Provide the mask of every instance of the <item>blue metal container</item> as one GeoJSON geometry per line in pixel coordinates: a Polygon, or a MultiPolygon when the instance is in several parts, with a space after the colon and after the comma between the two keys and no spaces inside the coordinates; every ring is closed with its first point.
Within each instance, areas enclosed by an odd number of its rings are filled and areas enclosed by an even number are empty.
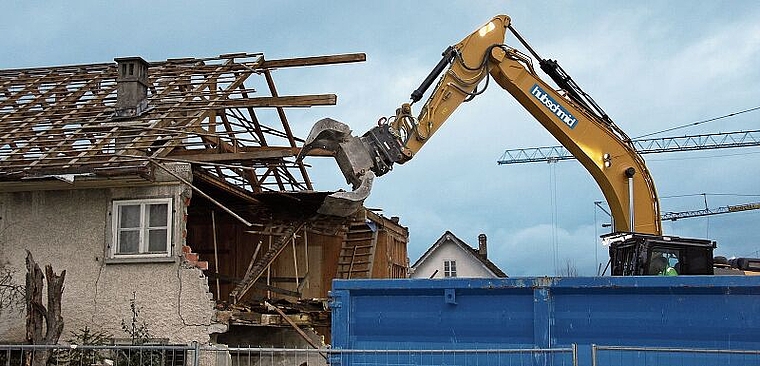
{"type": "MultiPolygon", "coordinates": [[[[591,345],[710,349],[723,350],[760,350],[760,276],[702,276],[650,277],[551,278],[411,280],[334,280],[331,294],[332,320],[332,347],[338,349],[401,350],[539,348],[558,348],[578,345],[581,364],[590,364],[591,345]]],[[[700,360],[694,357],[689,364],[700,364],[700,360]]]]}

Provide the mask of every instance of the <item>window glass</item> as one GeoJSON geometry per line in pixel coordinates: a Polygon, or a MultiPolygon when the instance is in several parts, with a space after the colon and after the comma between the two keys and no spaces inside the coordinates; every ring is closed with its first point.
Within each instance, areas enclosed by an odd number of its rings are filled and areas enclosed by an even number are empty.
{"type": "Polygon", "coordinates": [[[120,219],[119,228],[136,228],[140,226],[140,205],[121,205],[120,208],[120,213],[119,215],[120,219]]]}
{"type": "Polygon", "coordinates": [[[167,222],[168,204],[149,204],[149,227],[163,227],[167,226],[167,222]]]}
{"type": "Polygon", "coordinates": [[[148,236],[148,252],[165,252],[167,249],[167,229],[150,229],[148,236]]]}
{"type": "Polygon", "coordinates": [[[456,261],[444,261],[444,277],[456,277],[456,261]]]}
{"type": "Polygon", "coordinates": [[[132,230],[130,231],[119,231],[119,238],[118,253],[120,254],[139,253],[139,231],[132,230]]]}
{"type": "Polygon", "coordinates": [[[651,252],[647,274],[652,275],[657,275],[663,272],[666,268],[670,267],[676,269],[678,272],[679,262],[679,251],[675,249],[663,248],[654,248],[651,252]]]}
{"type": "Polygon", "coordinates": [[[169,216],[171,212],[171,199],[148,199],[144,200],[114,201],[113,205],[115,214],[113,226],[113,248],[112,255],[135,256],[143,255],[158,256],[168,256],[171,242],[171,221],[169,216]]]}

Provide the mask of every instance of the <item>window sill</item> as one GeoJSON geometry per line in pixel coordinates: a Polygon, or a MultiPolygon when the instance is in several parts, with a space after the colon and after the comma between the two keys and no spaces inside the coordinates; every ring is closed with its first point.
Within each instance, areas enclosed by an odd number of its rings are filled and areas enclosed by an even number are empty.
{"type": "Polygon", "coordinates": [[[172,256],[173,257],[142,257],[138,256],[132,257],[121,256],[114,258],[105,258],[105,264],[133,264],[156,263],[173,263],[177,262],[177,258],[172,256]]]}

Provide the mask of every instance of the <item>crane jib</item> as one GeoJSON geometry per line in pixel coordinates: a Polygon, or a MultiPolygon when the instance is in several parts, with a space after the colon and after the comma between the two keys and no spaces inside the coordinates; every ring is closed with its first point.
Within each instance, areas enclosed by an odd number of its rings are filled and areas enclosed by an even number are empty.
{"type": "Polygon", "coordinates": [[[532,88],[530,92],[533,96],[570,128],[572,129],[576,126],[578,121],[571,113],[555,100],[543,89],[536,83],[532,88]]]}

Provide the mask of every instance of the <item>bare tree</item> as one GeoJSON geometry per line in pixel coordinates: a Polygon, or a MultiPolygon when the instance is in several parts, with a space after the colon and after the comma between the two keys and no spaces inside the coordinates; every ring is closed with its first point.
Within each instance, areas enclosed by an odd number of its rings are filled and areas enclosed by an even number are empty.
{"type": "Polygon", "coordinates": [[[578,275],[578,271],[577,269],[574,261],[569,258],[565,260],[565,265],[564,267],[560,269],[559,274],[561,277],[577,277],[578,275]]]}
{"type": "MultiPolygon", "coordinates": [[[[10,262],[0,253],[0,316],[6,311],[15,311],[22,312],[25,295],[25,287],[21,284],[16,282],[14,278],[16,274],[16,270],[10,267],[10,262]]],[[[0,232],[0,237],[2,237],[9,226],[5,226],[0,232]]],[[[1,244],[5,243],[3,239],[0,243],[1,244]]]]}
{"type": "MultiPolygon", "coordinates": [[[[34,260],[31,253],[27,250],[26,265],[27,269],[26,280],[26,338],[28,343],[36,345],[57,343],[63,329],[64,323],[61,313],[61,300],[66,270],[62,271],[60,275],[56,275],[51,265],[45,265],[45,275],[34,260]],[[47,279],[47,308],[42,304],[43,279],[47,279]]],[[[52,353],[51,349],[36,351],[26,357],[26,366],[41,366],[46,364],[52,353]]]]}
{"type": "Polygon", "coordinates": [[[14,280],[15,270],[8,268],[8,262],[0,262],[0,314],[6,311],[19,311],[24,308],[22,306],[25,295],[24,286],[15,282],[14,280]]]}

